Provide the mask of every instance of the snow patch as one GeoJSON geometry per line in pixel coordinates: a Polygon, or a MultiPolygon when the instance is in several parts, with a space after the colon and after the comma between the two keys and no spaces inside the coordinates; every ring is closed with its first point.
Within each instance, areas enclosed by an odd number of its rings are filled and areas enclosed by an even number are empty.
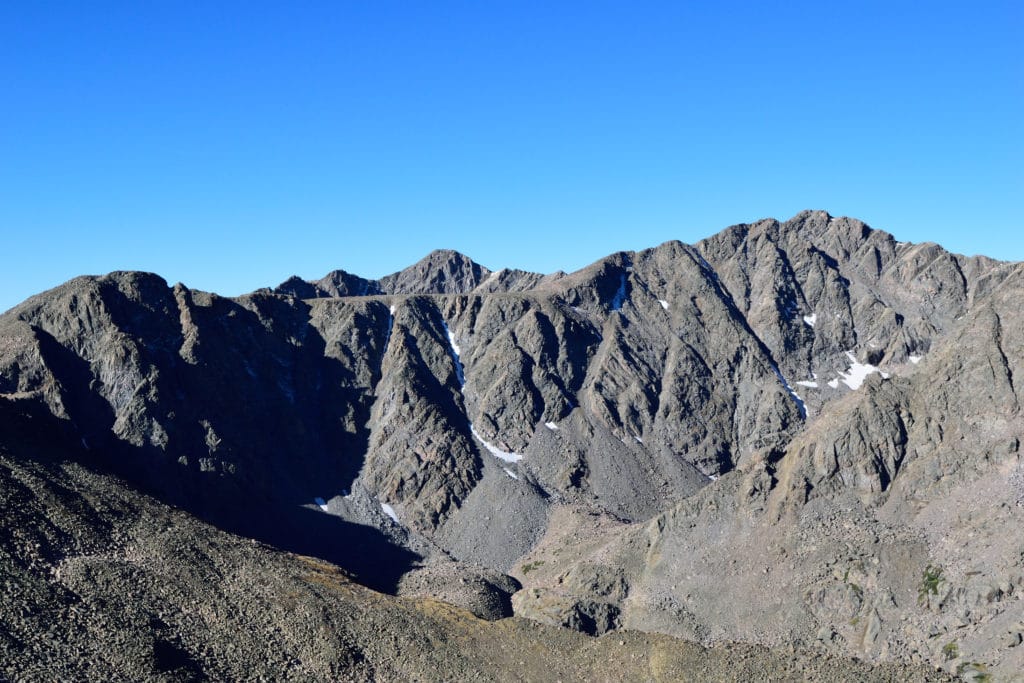
{"type": "Polygon", "coordinates": [[[328,506],[325,500],[320,497],[315,497],[314,501],[322,511],[327,512],[328,510],[328,506]]]}
{"type": "Polygon", "coordinates": [[[668,310],[669,308],[669,303],[665,300],[659,299],[658,301],[663,308],[663,309],[668,310]]]}
{"type": "Polygon", "coordinates": [[[813,328],[815,324],[817,317],[815,313],[810,314],[812,315],[807,316],[803,316],[803,321],[809,326],[813,328]]]}
{"type": "Polygon", "coordinates": [[[509,477],[515,480],[518,480],[519,478],[515,473],[507,468],[502,468],[505,474],[509,477]]]}
{"type": "Polygon", "coordinates": [[[707,475],[709,480],[712,481],[717,481],[719,477],[718,475],[707,475]]]}
{"type": "Polygon", "coordinates": [[[383,512],[389,517],[397,524],[400,524],[398,516],[396,512],[392,506],[386,503],[381,502],[381,507],[383,512]]]}
{"type": "Polygon", "coordinates": [[[846,354],[851,364],[846,372],[841,372],[839,377],[829,382],[829,387],[838,388],[838,383],[841,382],[853,390],[859,389],[870,374],[877,372],[886,380],[890,377],[889,373],[880,371],[876,366],[869,364],[863,364],[857,361],[856,357],[851,351],[847,351],[846,354]]]}
{"type": "Polygon", "coordinates": [[[641,444],[643,443],[643,439],[642,438],[638,436],[634,436],[634,438],[636,442],[641,444]]]}
{"type": "Polygon", "coordinates": [[[444,328],[451,348],[457,360],[458,360],[461,355],[461,351],[460,347],[456,341],[453,334],[446,323],[443,323],[444,328]]]}
{"type": "Polygon", "coordinates": [[[815,381],[808,381],[797,381],[796,384],[805,387],[814,388],[818,388],[818,383],[815,381]]]}
{"type": "Polygon", "coordinates": [[[505,451],[486,441],[470,422],[470,428],[473,436],[477,438],[492,455],[506,462],[514,463],[519,461],[524,457],[520,454],[505,451]]]}
{"type": "Polygon", "coordinates": [[[911,363],[916,365],[917,364],[921,361],[923,357],[921,356],[911,355],[910,354],[909,359],[911,363]]]}
{"type": "Polygon", "coordinates": [[[396,307],[393,303],[389,309],[389,316],[386,334],[384,342],[382,354],[387,350],[392,332],[396,307]]]}
{"type": "Polygon", "coordinates": [[[442,320],[442,324],[449,342],[450,350],[455,366],[457,378],[461,389],[465,387],[465,379],[464,370],[460,358],[461,354],[461,350],[459,346],[456,342],[453,334],[446,323],[442,320]]]}
{"type": "Polygon", "coordinates": [[[548,429],[554,431],[558,431],[559,429],[558,425],[556,423],[552,422],[546,422],[545,425],[548,429]]]}

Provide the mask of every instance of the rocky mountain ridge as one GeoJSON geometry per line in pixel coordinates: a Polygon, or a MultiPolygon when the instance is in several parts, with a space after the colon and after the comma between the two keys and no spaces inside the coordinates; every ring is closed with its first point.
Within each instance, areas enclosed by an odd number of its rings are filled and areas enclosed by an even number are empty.
{"type": "Polygon", "coordinates": [[[373,282],[338,270],[313,283],[295,279],[231,300],[138,272],[78,278],[0,315],[0,403],[52,416],[77,460],[95,464],[227,530],[337,563],[378,591],[449,599],[489,619],[515,613],[594,634],[631,628],[666,633],[710,644],[739,640],[776,647],[799,641],[842,655],[943,666],[966,677],[1024,669],[1024,649],[1009,644],[1024,631],[1024,544],[999,530],[1020,527],[1023,499],[1019,379],[1024,371],[1023,322],[1015,304],[1024,290],[1024,265],[950,254],[935,244],[904,244],[855,220],[806,211],[791,219],[734,226],[692,246],[673,241],[641,252],[614,254],[572,274],[490,270],[455,252],[437,251],[410,268],[373,282]],[[942,572],[921,606],[915,591],[937,566],[942,572]]]}

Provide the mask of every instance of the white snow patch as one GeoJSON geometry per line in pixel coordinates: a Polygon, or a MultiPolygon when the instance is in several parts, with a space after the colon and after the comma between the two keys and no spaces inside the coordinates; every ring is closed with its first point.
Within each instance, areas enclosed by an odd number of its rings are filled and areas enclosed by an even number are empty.
{"type": "Polygon", "coordinates": [[[669,303],[665,300],[660,299],[658,300],[663,309],[668,310],[669,308],[669,303]]]}
{"type": "Polygon", "coordinates": [[[381,502],[381,507],[383,512],[389,517],[397,524],[400,524],[398,516],[396,512],[392,506],[386,503],[381,502]]]}
{"type": "Polygon", "coordinates": [[[396,310],[396,305],[392,304],[389,309],[389,316],[387,330],[385,339],[383,347],[382,347],[385,352],[388,347],[393,328],[394,319],[394,315],[396,310]]]}
{"type": "Polygon", "coordinates": [[[519,478],[515,473],[507,468],[502,468],[506,475],[511,478],[515,480],[518,480],[519,478]]]}
{"type": "Polygon", "coordinates": [[[642,444],[643,443],[643,439],[642,438],[638,436],[634,436],[635,441],[642,444]]]}
{"type": "Polygon", "coordinates": [[[488,442],[480,435],[472,424],[469,425],[472,433],[485,447],[492,455],[506,462],[513,463],[520,461],[523,457],[522,455],[505,451],[488,442]]]}
{"type": "Polygon", "coordinates": [[[851,363],[847,371],[841,373],[837,379],[829,382],[829,385],[838,388],[838,381],[846,384],[850,389],[855,390],[859,389],[867,377],[874,372],[879,372],[884,380],[890,377],[889,373],[883,372],[873,365],[859,363],[852,352],[847,351],[846,354],[851,363]]]}
{"type": "Polygon", "coordinates": [[[461,351],[460,347],[457,343],[453,334],[445,322],[443,325],[451,348],[457,358],[461,356],[461,351]]]}
{"type": "Polygon", "coordinates": [[[719,476],[717,475],[707,475],[709,480],[714,481],[718,480],[719,476]]]}
{"type": "Polygon", "coordinates": [[[802,386],[812,388],[818,388],[818,383],[815,381],[797,381],[796,384],[802,386]]]}
{"type": "Polygon", "coordinates": [[[620,274],[620,285],[611,303],[611,311],[616,311],[620,310],[624,302],[626,294],[626,274],[620,274]]]}
{"type": "Polygon", "coordinates": [[[558,431],[559,429],[558,425],[556,423],[552,422],[546,422],[545,425],[548,429],[554,431],[558,431]]]}
{"type": "Polygon", "coordinates": [[[320,497],[315,497],[314,501],[322,511],[327,512],[328,510],[328,506],[325,500],[320,497]]]}
{"type": "Polygon", "coordinates": [[[456,342],[453,334],[446,323],[441,321],[448,339],[453,360],[455,365],[456,373],[460,388],[464,387],[465,383],[465,379],[464,370],[460,359],[461,351],[459,346],[456,342]]]}
{"type": "Polygon", "coordinates": [[[834,389],[838,389],[840,379],[839,381],[838,377],[837,379],[834,379],[827,382],[828,386],[834,389]]]}
{"type": "Polygon", "coordinates": [[[909,359],[911,363],[916,365],[917,364],[921,361],[923,357],[921,356],[911,355],[910,354],[909,359]]]}
{"type": "Polygon", "coordinates": [[[817,317],[815,313],[810,314],[812,315],[807,316],[803,316],[803,320],[809,327],[814,327],[817,317]]]}

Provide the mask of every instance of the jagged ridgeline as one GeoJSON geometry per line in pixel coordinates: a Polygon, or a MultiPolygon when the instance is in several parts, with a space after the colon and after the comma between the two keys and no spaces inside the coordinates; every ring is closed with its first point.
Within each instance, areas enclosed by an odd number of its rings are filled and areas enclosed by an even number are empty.
{"type": "Polygon", "coordinates": [[[374,281],[338,270],[312,283],[295,277],[274,288],[230,299],[134,271],[82,277],[30,299],[0,316],[0,403],[16,424],[44,424],[65,458],[113,473],[151,495],[231,531],[336,563],[372,588],[402,595],[440,597],[487,619],[517,614],[595,634],[629,627],[712,643],[732,639],[772,646],[798,642],[874,660],[981,665],[1001,671],[1024,664],[1024,648],[991,645],[1024,630],[1021,565],[1024,535],[998,532],[1022,528],[1019,383],[1024,375],[1024,265],[951,254],[935,244],[908,244],[853,219],[805,211],[790,220],[733,226],[693,246],[671,241],[643,252],[618,252],[572,274],[487,269],[455,251],[437,251],[405,270],[374,281]],[[917,602],[922,571],[942,565],[943,589],[917,602]]]}

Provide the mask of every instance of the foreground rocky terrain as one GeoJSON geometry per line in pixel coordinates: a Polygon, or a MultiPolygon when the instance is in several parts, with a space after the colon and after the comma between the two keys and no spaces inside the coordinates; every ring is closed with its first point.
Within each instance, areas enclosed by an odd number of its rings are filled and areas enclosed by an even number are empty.
{"type": "Polygon", "coordinates": [[[936,668],[967,680],[1020,680],[1024,665],[1024,475],[1019,384],[1024,374],[1024,265],[950,254],[937,245],[902,243],[855,220],[806,211],[788,221],[734,226],[692,247],[674,241],[642,252],[614,254],[574,274],[491,271],[454,252],[435,252],[411,268],[373,282],[341,271],[228,300],[139,272],[78,278],[0,315],[0,408],[3,412],[4,584],[0,645],[9,677],[267,677],[379,679],[669,680],[697,675],[708,679],[942,680],[936,668]]]}
{"type": "Polygon", "coordinates": [[[19,445],[0,447],[0,501],[5,512],[0,555],[0,679],[24,681],[75,680],[269,680],[496,681],[739,680],[910,681],[943,680],[927,670],[894,665],[880,667],[797,648],[777,650],[737,643],[708,649],[666,636],[628,632],[597,638],[519,618],[486,621],[461,608],[430,598],[395,598],[356,584],[348,573],[320,559],[278,551],[259,543],[220,531],[185,512],[133,491],[126,483],[66,459],[75,446],[40,435],[55,427],[44,416],[20,414],[5,407],[0,412],[4,434],[19,445]]]}

